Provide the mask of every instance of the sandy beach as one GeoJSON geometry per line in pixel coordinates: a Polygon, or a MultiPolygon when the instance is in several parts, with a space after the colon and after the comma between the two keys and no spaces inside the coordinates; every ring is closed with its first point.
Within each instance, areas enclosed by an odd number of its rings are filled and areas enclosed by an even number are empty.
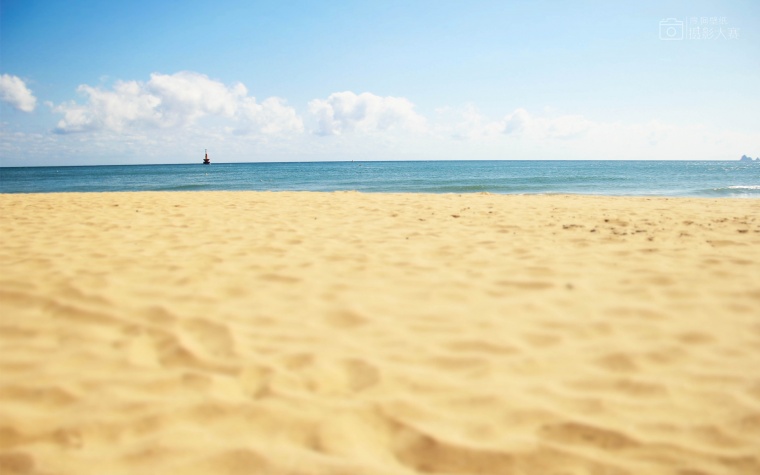
{"type": "Polygon", "coordinates": [[[0,195],[0,474],[88,475],[157,474],[408,475],[418,474],[559,475],[747,475],[760,473],[760,200],[549,196],[222,192],[0,195]]]}

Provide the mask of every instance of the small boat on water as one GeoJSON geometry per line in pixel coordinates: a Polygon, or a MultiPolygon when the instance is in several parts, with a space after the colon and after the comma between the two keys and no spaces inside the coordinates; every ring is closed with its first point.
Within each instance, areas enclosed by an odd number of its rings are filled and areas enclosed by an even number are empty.
{"type": "Polygon", "coordinates": [[[204,166],[205,165],[209,165],[210,163],[210,158],[209,160],[207,149],[205,151],[205,157],[203,161],[204,166]]]}

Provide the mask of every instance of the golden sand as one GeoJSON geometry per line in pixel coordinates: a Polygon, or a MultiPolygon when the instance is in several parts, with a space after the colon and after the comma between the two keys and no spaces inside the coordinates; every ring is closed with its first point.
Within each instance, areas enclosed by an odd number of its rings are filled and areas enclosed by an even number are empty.
{"type": "Polygon", "coordinates": [[[468,195],[212,192],[0,195],[0,473],[80,475],[159,474],[407,475],[418,474],[559,475],[748,475],[760,473],[760,200],[468,195]]]}

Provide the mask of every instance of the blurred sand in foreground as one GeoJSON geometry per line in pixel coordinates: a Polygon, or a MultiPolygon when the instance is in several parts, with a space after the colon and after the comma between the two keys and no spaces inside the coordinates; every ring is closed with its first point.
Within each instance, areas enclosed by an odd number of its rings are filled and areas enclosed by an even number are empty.
{"type": "Polygon", "coordinates": [[[704,475],[760,473],[760,200],[408,194],[206,192],[0,195],[0,474],[173,474],[408,475],[414,474],[565,475],[704,475]]]}

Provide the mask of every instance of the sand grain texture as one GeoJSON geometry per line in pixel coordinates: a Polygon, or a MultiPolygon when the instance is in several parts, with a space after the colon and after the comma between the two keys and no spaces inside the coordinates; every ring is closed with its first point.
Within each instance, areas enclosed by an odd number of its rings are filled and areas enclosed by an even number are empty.
{"type": "Polygon", "coordinates": [[[0,474],[276,474],[707,475],[760,473],[760,200],[407,194],[206,192],[0,195],[0,474]]]}

